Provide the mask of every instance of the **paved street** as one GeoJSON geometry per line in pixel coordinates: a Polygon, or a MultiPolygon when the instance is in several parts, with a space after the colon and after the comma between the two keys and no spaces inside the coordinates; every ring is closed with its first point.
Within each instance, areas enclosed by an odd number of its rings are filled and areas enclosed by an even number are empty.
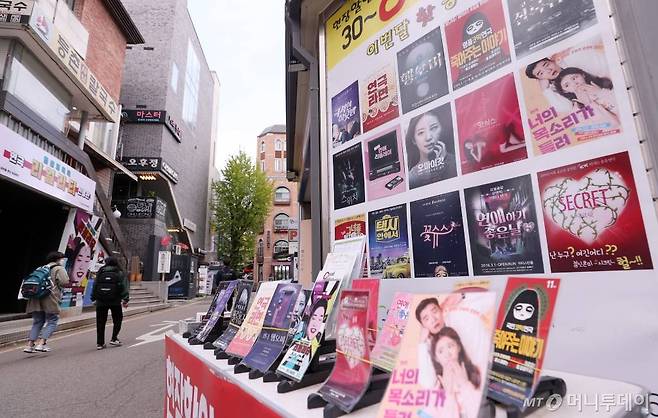
{"type": "MultiPolygon", "coordinates": [[[[195,313],[206,310],[209,299],[149,314],[124,319],[120,338],[125,345],[97,351],[95,327],[90,327],[53,338],[48,343],[54,350],[47,354],[26,354],[21,351],[23,347],[16,347],[0,350],[0,375],[5,377],[0,382],[1,416],[5,418],[24,417],[110,417],[114,418],[127,417],[163,417],[163,396],[165,384],[164,355],[164,332],[177,327],[177,320],[193,317],[195,313]]],[[[106,329],[106,342],[111,336],[111,327],[109,323],[106,329]]]]}

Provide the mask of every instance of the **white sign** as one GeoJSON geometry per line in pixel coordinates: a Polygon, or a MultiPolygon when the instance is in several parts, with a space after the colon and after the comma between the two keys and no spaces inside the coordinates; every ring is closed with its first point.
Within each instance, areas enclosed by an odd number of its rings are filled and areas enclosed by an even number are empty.
{"type": "Polygon", "coordinates": [[[185,228],[193,232],[195,232],[197,228],[197,227],[196,223],[186,218],[184,218],[183,225],[185,228]]]}
{"type": "Polygon", "coordinates": [[[6,177],[11,180],[27,186],[39,192],[44,193],[73,206],[80,208],[88,212],[93,212],[96,183],[81,173],[19,135],[5,126],[0,124],[0,175],[6,177]]]}
{"type": "Polygon", "coordinates": [[[159,251],[158,256],[158,265],[157,272],[160,273],[166,273],[164,274],[170,273],[171,257],[171,252],[167,251],[159,251]]]}
{"type": "Polygon", "coordinates": [[[293,241],[289,242],[289,254],[291,254],[291,255],[299,252],[299,242],[297,241],[293,241]]]}

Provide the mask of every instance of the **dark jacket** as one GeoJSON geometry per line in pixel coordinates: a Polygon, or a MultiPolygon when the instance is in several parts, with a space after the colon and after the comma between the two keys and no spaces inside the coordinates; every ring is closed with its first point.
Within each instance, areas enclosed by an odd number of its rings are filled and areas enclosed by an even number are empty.
{"type": "Polygon", "coordinates": [[[91,296],[91,300],[96,302],[97,307],[111,306],[120,305],[122,301],[127,302],[129,301],[129,282],[124,272],[116,266],[103,266],[98,272],[96,276],[97,278],[103,276],[111,276],[115,279],[119,286],[120,291],[120,295],[116,300],[110,301],[103,301],[97,300],[97,286],[98,280],[95,280],[91,296]]]}

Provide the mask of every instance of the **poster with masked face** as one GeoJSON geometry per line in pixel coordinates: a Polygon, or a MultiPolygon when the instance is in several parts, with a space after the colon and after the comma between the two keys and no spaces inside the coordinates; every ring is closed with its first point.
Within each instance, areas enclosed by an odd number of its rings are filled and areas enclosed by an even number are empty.
{"type": "Polygon", "coordinates": [[[499,309],[494,340],[494,358],[488,386],[488,396],[503,403],[515,405],[522,411],[525,407],[524,400],[532,396],[540,376],[555,304],[559,289],[560,279],[509,278],[499,309]]]}
{"type": "Polygon", "coordinates": [[[197,339],[203,342],[206,342],[209,336],[213,334],[217,328],[221,326],[221,319],[223,316],[226,306],[236,287],[238,281],[234,281],[224,282],[220,282],[217,294],[217,298],[210,317],[204,326],[196,336],[197,339]]]}
{"type": "Polygon", "coordinates": [[[250,305],[251,299],[251,292],[253,285],[253,281],[239,280],[237,286],[235,294],[235,298],[232,309],[230,322],[227,328],[213,344],[217,348],[225,350],[237,333],[243,323],[250,305]]]}
{"type": "Polygon", "coordinates": [[[359,143],[338,153],[333,156],[334,166],[334,209],[340,209],[365,202],[365,197],[364,168],[361,143],[359,143]]]}

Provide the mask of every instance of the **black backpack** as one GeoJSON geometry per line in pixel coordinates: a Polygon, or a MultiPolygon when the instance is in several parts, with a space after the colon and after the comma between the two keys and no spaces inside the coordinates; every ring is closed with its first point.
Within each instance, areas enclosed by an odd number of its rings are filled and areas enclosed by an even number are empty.
{"type": "Polygon", "coordinates": [[[121,295],[121,285],[119,275],[115,272],[108,272],[100,271],[97,276],[95,287],[95,299],[102,302],[113,302],[119,300],[121,295]]]}

